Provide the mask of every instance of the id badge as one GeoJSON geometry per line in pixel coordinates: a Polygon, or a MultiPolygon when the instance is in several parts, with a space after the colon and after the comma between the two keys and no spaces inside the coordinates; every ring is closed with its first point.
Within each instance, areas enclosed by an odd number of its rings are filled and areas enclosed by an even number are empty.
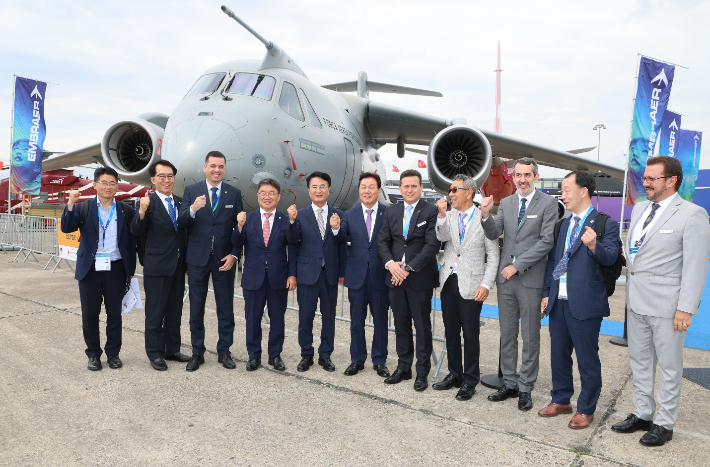
{"type": "Polygon", "coordinates": [[[97,252],[95,258],[95,271],[110,271],[111,267],[111,261],[109,252],[97,252]]]}
{"type": "Polygon", "coordinates": [[[567,290],[567,281],[566,274],[560,277],[559,288],[558,298],[567,300],[568,299],[567,290]]]}

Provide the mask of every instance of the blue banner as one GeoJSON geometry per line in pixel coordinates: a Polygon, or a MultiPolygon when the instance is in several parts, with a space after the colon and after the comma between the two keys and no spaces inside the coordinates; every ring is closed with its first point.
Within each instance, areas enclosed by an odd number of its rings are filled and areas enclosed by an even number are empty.
{"type": "Polygon", "coordinates": [[[46,129],[44,117],[44,102],[46,87],[46,83],[16,76],[15,89],[12,154],[10,164],[10,180],[12,192],[38,196],[40,192],[42,165],[42,149],[46,134],[46,129]]]}
{"type": "Polygon", "coordinates": [[[626,204],[633,205],[638,201],[646,200],[645,193],[641,179],[646,167],[646,160],[654,154],[654,147],[658,139],[659,128],[668,103],[674,75],[674,66],[655,61],[642,56],[640,63],[632,126],[627,183],[628,189],[627,193],[626,204]]]}
{"type": "Polygon", "coordinates": [[[681,126],[681,115],[668,110],[666,110],[664,114],[661,130],[658,155],[664,156],[677,157],[677,153],[679,133],[681,126]]]}
{"type": "Polygon", "coordinates": [[[680,129],[679,138],[676,158],[680,161],[683,171],[683,180],[680,188],[678,192],[681,197],[689,202],[693,201],[695,189],[697,181],[699,168],[699,162],[701,150],[702,134],[701,132],[680,129]]]}

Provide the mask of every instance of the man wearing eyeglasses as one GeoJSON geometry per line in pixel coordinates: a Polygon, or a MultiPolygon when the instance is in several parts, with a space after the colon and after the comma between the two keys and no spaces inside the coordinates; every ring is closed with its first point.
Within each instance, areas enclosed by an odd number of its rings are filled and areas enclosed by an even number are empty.
{"type": "Polygon", "coordinates": [[[505,385],[487,398],[491,401],[498,402],[517,396],[519,410],[528,411],[533,407],[531,393],[539,371],[540,328],[540,310],[547,256],[553,246],[554,227],[558,217],[557,200],[534,188],[539,177],[537,163],[533,158],[519,158],[514,165],[514,179],[518,192],[501,200],[496,216],[488,216],[494,204],[491,196],[484,198],[481,203],[482,224],[487,237],[492,240],[505,233],[497,278],[497,290],[501,347],[499,363],[505,385]],[[522,361],[518,373],[518,330],[522,329],[522,361]]]}
{"type": "Polygon", "coordinates": [[[78,189],[71,191],[61,219],[61,232],[69,233],[79,230],[81,234],[77,257],[75,277],[78,281],[82,313],[82,324],[89,370],[96,371],[103,369],[100,358],[103,353],[100,344],[99,314],[103,302],[106,313],[106,341],[105,350],[109,367],[114,370],[123,366],[119,355],[122,344],[122,300],[129,282],[135,272],[136,238],[129,232],[128,225],[135,215],[133,207],[124,212],[124,204],[115,200],[117,190],[118,174],[113,168],[99,166],[94,173],[94,188],[97,194],[96,198],[87,200],[88,208],[84,219],[80,209],[75,208],[80,196],[78,189]]]}
{"type": "Polygon", "coordinates": [[[625,253],[628,260],[626,294],[628,326],[628,350],[631,369],[633,373],[633,401],[635,409],[624,421],[614,424],[612,430],[619,433],[630,433],[642,430],[649,432],[639,439],[644,446],[661,446],[672,439],[681,391],[683,364],[683,351],[686,333],[691,326],[693,315],[697,314],[708,271],[708,250],[710,243],[707,212],[701,207],[686,201],[677,194],[683,178],[682,167],[677,159],[665,156],[647,158],[643,180],[647,201],[638,202],[633,208],[625,253]],[[656,363],[660,368],[658,390],[659,408],[657,412],[654,397],[656,363]]]}
{"type": "Polygon", "coordinates": [[[189,270],[188,278],[190,307],[190,325],[192,345],[192,356],[186,367],[189,372],[197,370],[205,362],[204,355],[206,348],[204,342],[205,334],[204,313],[210,275],[212,279],[217,314],[219,339],[217,343],[218,362],[228,369],[233,369],[237,366],[231,357],[230,348],[233,342],[234,322],[233,305],[235,266],[241,253],[231,242],[232,233],[237,223],[237,215],[243,210],[241,192],[238,188],[223,182],[226,169],[226,157],[220,151],[211,151],[206,155],[203,170],[206,175],[206,180],[185,187],[178,223],[187,228],[188,245],[186,259],[189,270]]]}
{"type": "Polygon", "coordinates": [[[191,359],[179,351],[181,343],[180,329],[185,289],[186,258],[186,229],[177,222],[182,199],[172,192],[177,172],[176,166],[166,160],[160,160],[150,165],[149,170],[151,181],[156,190],[153,194],[141,197],[139,211],[131,225],[131,233],[139,239],[139,258],[143,266],[143,282],[145,293],[145,348],[152,367],[157,371],[164,371],[168,369],[167,361],[187,362],[191,359]]]}
{"type": "Polygon", "coordinates": [[[342,212],[326,204],[331,186],[331,177],[326,173],[315,171],[306,178],[309,194],[312,204],[299,210],[293,204],[287,210],[291,224],[289,243],[300,243],[297,262],[297,279],[298,283],[297,296],[299,307],[299,324],[298,337],[301,350],[301,360],[296,368],[300,372],[306,372],[313,364],[314,351],[313,344],[313,323],[319,300],[322,319],[318,364],[326,371],[332,372],[336,369],[330,357],[334,349],[335,316],[338,288],[343,282],[347,252],[347,244],[336,244],[332,231],[328,226],[330,218],[335,214],[342,218],[342,212]]]}
{"type": "Polygon", "coordinates": [[[260,181],[257,186],[259,209],[250,213],[242,212],[238,215],[237,226],[232,235],[232,243],[236,249],[245,246],[245,261],[242,273],[242,285],[245,304],[246,334],[246,343],[249,359],[246,365],[246,371],[253,371],[258,369],[261,363],[261,339],[262,335],[261,320],[266,305],[269,314],[268,363],[276,370],[283,372],[286,368],[281,356],[285,334],[285,316],[288,292],[294,290],[297,284],[296,275],[297,244],[289,242],[290,221],[287,215],[275,209],[280,199],[281,186],[275,179],[267,178],[260,181]]]}

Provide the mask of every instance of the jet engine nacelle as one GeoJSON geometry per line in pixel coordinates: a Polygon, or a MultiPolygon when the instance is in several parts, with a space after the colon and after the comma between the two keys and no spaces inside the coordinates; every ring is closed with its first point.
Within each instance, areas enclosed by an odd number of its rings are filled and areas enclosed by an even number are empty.
{"type": "Polygon", "coordinates": [[[149,177],[148,168],[152,163],[161,159],[161,148],[164,130],[168,119],[167,115],[156,113],[145,113],[135,118],[119,122],[109,128],[102,139],[101,148],[105,165],[116,170],[121,179],[140,184],[149,184],[149,177]]]}
{"type": "Polygon", "coordinates": [[[460,124],[450,126],[439,132],[430,143],[427,155],[429,179],[434,189],[441,194],[446,195],[455,175],[464,174],[472,177],[475,181],[478,188],[482,187],[486,180],[491,169],[492,157],[492,152],[490,144],[482,132],[472,127],[460,124]]]}

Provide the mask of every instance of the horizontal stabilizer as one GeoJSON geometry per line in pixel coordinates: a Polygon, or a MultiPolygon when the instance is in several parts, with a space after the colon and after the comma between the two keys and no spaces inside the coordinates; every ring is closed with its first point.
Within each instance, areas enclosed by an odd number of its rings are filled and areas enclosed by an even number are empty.
{"type": "MultiPolygon", "coordinates": [[[[367,81],[367,90],[373,92],[391,93],[407,95],[412,95],[436,97],[443,97],[443,95],[439,92],[389,84],[370,81],[367,81]]],[[[325,85],[321,87],[340,92],[357,92],[357,81],[356,81],[325,85]]]]}
{"type": "Polygon", "coordinates": [[[596,149],[596,147],[588,147],[590,148],[586,148],[571,150],[565,151],[572,154],[576,154],[585,153],[590,151],[594,149],[596,149]]]}

